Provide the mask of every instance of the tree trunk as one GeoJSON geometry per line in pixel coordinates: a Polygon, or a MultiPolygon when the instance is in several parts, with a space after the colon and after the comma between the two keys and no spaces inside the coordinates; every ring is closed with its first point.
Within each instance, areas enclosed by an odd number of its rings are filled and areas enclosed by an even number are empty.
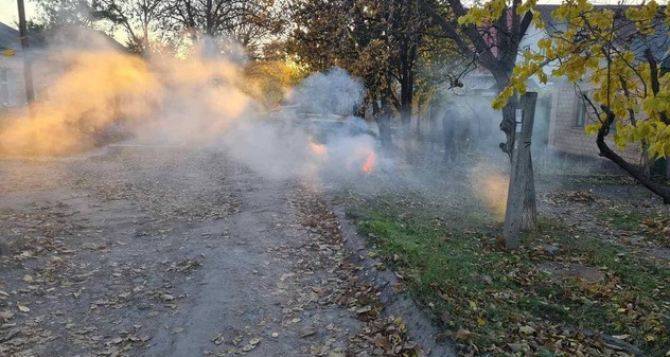
{"type": "Polygon", "coordinates": [[[442,121],[443,140],[444,146],[444,162],[448,164],[456,161],[457,157],[457,151],[458,149],[456,143],[455,121],[454,114],[453,110],[447,109],[444,114],[442,121]]]}
{"type": "Polygon", "coordinates": [[[382,114],[376,118],[378,124],[380,135],[381,144],[383,149],[387,152],[391,150],[393,145],[392,140],[390,124],[390,120],[387,114],[382,114]]]}
{"type": "Polygon", "coordinates": [[[612,161],[634,178],[641,184],[663,199],[664,204],[670,204],[670,187],[655,182],[648,176],[646,176],[642,170],[631,164],[626,161],[609,147],[604,138],[609,134],[610,127],[615,119],[615,114],[606,106],[600,106],[606,114],[605,122],[601,126],[598,132],[596,142],[600,152],[600,155],[612,161]]]}
{"type": "Polygon", "coordinates": [[[389,113],[387,109],[387,103],[380,104],[373,100],[373,114],[378,126],[380,139],[382,147],[385,151],[389,152],[393,146],[392,141],[389,113]]]}
{"type": "Polygon", "coordinates": [[[143,56],[148,57],[150,53],[149,34],[148,24],[144,22],[143,26],[142,53],[143,56]]]}
{"type": "Polygon", "coordinates": [[[512,162],[503,235],[505,239],[505,244],[508,249],[517,249],[519,245],[519,235],[521,230],[534,227],[536,218],[535,194],[531,154],[530,150],[534,117],[534,110],[537,93],[529,92],[524,95],[523,102],[523,113],[522,126],[519,140],[512,151],[512,162]]]}
{"type": "Polygon", "coordinates": [[[416,161],[415,152],[415,141],[413,140],[411,127],[413,92],[413,79],[410,68],[408,64],[403,64],[403,75],[400,82],[401,86],[400,91],[400,115],[402,130],[402,134],[403,148],[408,161],[416,161]]]}
{"type": "Polygon", "coordinates": [[[524,156],[519,159],[523,160],[522,171],[520,174],[523,178],[523,193],[524,197],[523,204],[523,212],[521,216],[521,230],[525,231],[529,231],[535,228],[537,220],[536,193],[534,183],[534,172],[532,159],[531,146],[532,134],[537,97],[537,93],[528,93],[524,96],[523,105],[523,117],[524,125],[528,125],[529,132],[525,133],[523,127],[519,144],[524,146],[523,154],[524,156]]]}
{"type": "Polygon", "coordinates": [[[35,97],[32,68],[32,54],[30,53],[26,19],[25,16],[24,0],[18,0],[19,26],[21,49],[22,47],[23,63],[24,86],[26,95],[26,102],[28,106],[29,115],[32,116],[33,107],[29,105],[34,101],[35,97]]]}
{"type": "Polygon", "coordinates": [[[516,115],[516,109],[518,106],[518,99],[516,95],[511,97],[508,102],[505,106],[502,111],[502,119],[500,124],[500,128],[504,133],[506,137],[506,142],[500,143],[500,147],[502,151],[506,153],[511,163],[512,155],[515,141],[516,115]]]}
{"type": "Polygon", "coordinates": [[[413,79],[411,73],[407,73],[401,82],[401,96],[400,100],[401,108],[400,107],[401,115],[401,120],[404,130],[408,131],[411,122],[413,89],[413,79]]]}
{"type": "MultiPolygon", "coordinates": [[[[525,231],[532,230],[536,224],[537,210],[536,205],[534,183],[534,170],[533,170],[531,153],[529,147],[528,152],[528,167],[523,169],[528,171],[522,175],[524,181],[523,185],[524,189],[519,193],[524,195],[522,206],[522,218],[520,228],[525,231]]],[[[504,133],[506,137],[506,142],[499,144],[501,150],[507,154],[511,165],[513,165],[513,153],[515,145],[516,135],[516,108],[518,108],[520,101],[519,96],[515,95],[511,97],[502,111],[502,120],[500,124],[500,128],[504,133]]],[[[507,84],[509,76],[502,72],[495,76],[498,89],[503,90],[507,84]]],[[[532,107],[526,106],[528,97],[524,98],[524,115],[527,110],[531,110],[534,116],[536,97],[532,98],[532,107]]],[[[528,140],[530,143],[530,136],[528,140]]]]}

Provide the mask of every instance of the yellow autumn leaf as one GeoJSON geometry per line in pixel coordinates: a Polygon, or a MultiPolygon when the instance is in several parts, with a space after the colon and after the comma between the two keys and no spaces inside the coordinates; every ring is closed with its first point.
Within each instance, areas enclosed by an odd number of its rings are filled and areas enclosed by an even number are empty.
{"type": "Polygon", "coordinates": [[[596,135],[598,131],[600,128],[600,123],[594,123],[585,126],[585,132],[589,135],[596,135]]]}
{"type": "Polygon", "coordinates": [[[17,52],[13,49],[7,48],[3,50],[2,51],[2,55],[5,57],[11,57],[15,55],[16,53],[17,52]]]}

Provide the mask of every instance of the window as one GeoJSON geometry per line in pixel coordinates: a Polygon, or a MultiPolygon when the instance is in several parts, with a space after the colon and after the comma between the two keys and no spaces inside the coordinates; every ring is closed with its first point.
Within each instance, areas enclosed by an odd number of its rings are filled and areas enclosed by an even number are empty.
{"type": "Polygon", "coordinates": [[[578,106],[576,115],[575,126],[580,127],[584,127],[586,123],[586,119],[587,113],[586,103],[584,103],[584,100],[579,100],[578,98],[578,106]]]}

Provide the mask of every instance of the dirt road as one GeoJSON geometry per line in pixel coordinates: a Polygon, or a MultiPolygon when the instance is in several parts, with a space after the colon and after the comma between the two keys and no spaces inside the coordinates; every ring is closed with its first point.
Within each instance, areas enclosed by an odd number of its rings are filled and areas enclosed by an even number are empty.
{"type": "Polygon", "coordinates": [[[416,347],[407,340],[402,323],[380,317],[375,289],[355,279],[356,268],[343,253],[337,219],[320,202],[318,196],[293,183],[267,181],[219,154],[165,148],[117,147],[86,158],[35,161],[7,160],[0,162],[0,240],[7,242],[0,260],[0,355],[32,356],[119,355],[180,356],[241,354],[267,356],[400,354],[416,352],[416,347]]]}

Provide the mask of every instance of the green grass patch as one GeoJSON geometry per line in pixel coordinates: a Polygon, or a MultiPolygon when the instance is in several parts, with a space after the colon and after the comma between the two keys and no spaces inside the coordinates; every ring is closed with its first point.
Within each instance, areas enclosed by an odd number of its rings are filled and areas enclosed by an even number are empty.
{"type": "Polygon", "coordinates": [[[630,209],[625,209],[615,206],[597,213],[596,217],[604,222],[611,228],[637,234],[644,237],[648,240],[661,246],[670,247],[670,217],[663,213],[659,212],[652,212],[634,211],[630,209]]]}
{"type": "Polygon", "coordinates": [[[620,207],[612,207],[604,211],[598,212],[596,216],[609,224],[614,228],[627,231],[640,231],[642,223],[646,217],[642,213],[624,209],[620,207]]]}
{"type": "MultiPolygon", "coordinates": [[[[440,212],[433,207],[408,207],[406,199],[386,196],[379,199],[359,200],[349,211],[350,216],[356,219],[360,233],[368,236],[373,249],[403,276],[411,294],[434,313],[435,319],[449,331],[467,330],[470,334],[458,336],[466,346],[470,342],[481,351],[512,352],[509,343],[527,344],[536,353],[572,353],[580,343],[598,352],[598,342],[583,331],[600,331],[610,335],[623,335],[626,340],[651,355],[664,355],[669,348],[668,317],[670,270],[614,245],[571,230],[557,220],[541,219],[537,230],[524,236],[521,249],[510,253],[497,244],[496,235],[499,229],[492,218],[485,214],[470,214],[468,210],[440,212]],[[595,268],[604,276],[600,282],[586,282],[578,276],[545,273],[538,268],[547,263],[595,268]],[[558,253],[548,253],[546,246],[559,246],[558,253]],[[562,344],[564,339],[572,339],[574,345],[562,344]]],[[[639,226],[640,218],[631,213],[613,218],[626,227],[639,226]]]]}

